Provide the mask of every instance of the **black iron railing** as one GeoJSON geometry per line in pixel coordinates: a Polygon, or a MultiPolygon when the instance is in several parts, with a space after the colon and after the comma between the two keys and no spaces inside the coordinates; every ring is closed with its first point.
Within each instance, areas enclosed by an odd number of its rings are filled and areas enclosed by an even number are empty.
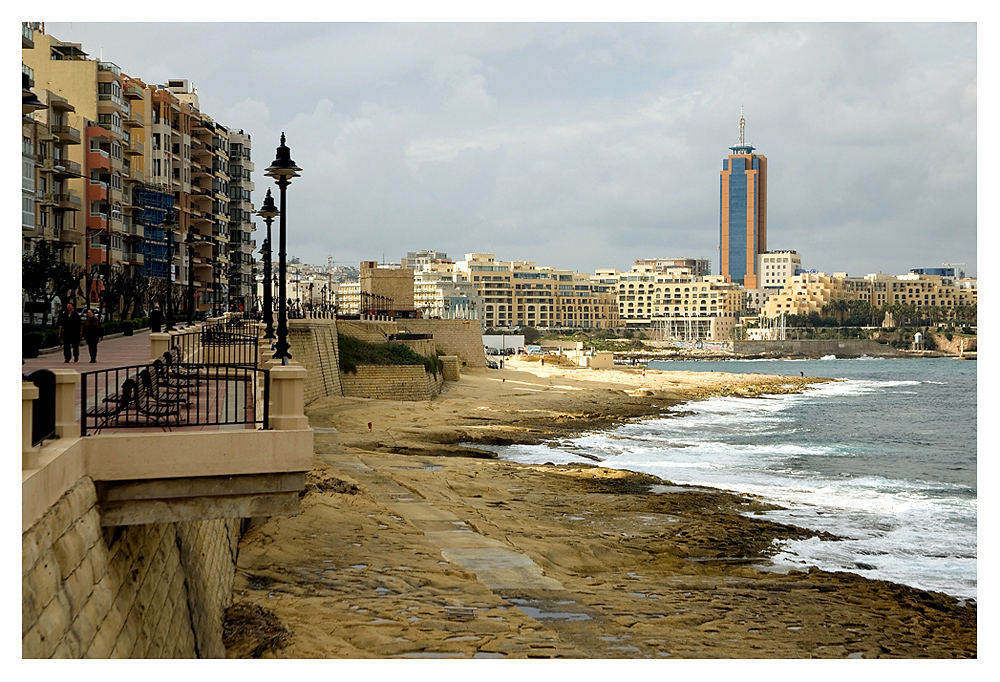
{"type": "Polygon", "coordinates": [[[206,326],[198,330],[176,334],[172,340],[174,345],[179,351],[179,357],[175,358],[176,362],[191,362],[246,367],[255,367],[258,362],[258,343],[260,326],[255,320],[237,319],[206,326]]]}
{"type": "Polygon", "coordinates": [[[163,358],[147,365],[139,365],[87,372],[81,375],[81,437],[106,429],[135,428],[168,428],[210,426],[243,426],[247,428],[268,428],[269,371],[250,367],[202,363],[194,364],[176,364],[163,358]]]}

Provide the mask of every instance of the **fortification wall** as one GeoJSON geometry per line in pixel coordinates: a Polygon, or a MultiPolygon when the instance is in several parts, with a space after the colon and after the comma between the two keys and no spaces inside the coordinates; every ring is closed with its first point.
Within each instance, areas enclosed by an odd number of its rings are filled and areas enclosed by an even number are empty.
{"type": "Polygon", "coordinates": [[[288,321],[288,341],[293,359],[303,365],[308,371],[304,386],[304,401],[306,405],[319,398],[332,395],[343,395],[339,366],[338,321],[333,319],[297,319],[288,321]]]}
{"type": "Polygon", "coordinates": [[[870,339],[818,340],[808,340],[762,341],[733,341],[733,351],[738,355],[779,354],[785,356],[799,356],[813,358],[818,358],[829,355],[840,357],[858,357],[862,356],[877,357],[896,356],[896,350],[891,346],[878,343],[870,339]]]}
{"type": "Polygon", "coordinates": [[[439,394],[444,381],[444,374],[440,373],[436,376],[426,371],[422,365],[358,365],[356,373],[344,373],[342,379],[345,396],[387,400],[404,400],[408,401],[429,400],[439,394]]]}
{"type": "Polygon", "coordinates": [[[132,526],[102,530],[93,480],[84,476],[46,514],[22,534],[22,658],[160,658],[225,657],[222,629],[225,610],[230,606],[241,520],[233,519],[132,526]]]}
{"type": "Polygon", "coordinates": [[[387,342],[389,335],[397,333],[397,325],[393,322],[359,321],[352,321],[338,320],[338,329],[340,333],[369,343],[378,344],[387,342]]]}
{"type": "Polygon", "coordinates": [[[432,334],[436,348],[445,354],[458,356],[463,367],[486,367],[486,359],[483,347],[481,326],[478,320],[398,319],[397,324],[400,331],[423,334],[432,334]]]}

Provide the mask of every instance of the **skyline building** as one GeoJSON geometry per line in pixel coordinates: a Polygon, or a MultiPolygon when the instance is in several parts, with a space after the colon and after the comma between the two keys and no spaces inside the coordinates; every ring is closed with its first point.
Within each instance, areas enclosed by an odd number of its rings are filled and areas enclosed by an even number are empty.
{"type": "Polygon", "coordinates": [[[754,152],[755,148],[745,141],[745,120],[741,109],[738,143],[729,149],[733,152],[724,160],[720,178],[720,273],[734,283],[738,283],[749,289],[757,289],[759,284],[758,260],[757,256],[767,250],[767,158],[754,152]]]}

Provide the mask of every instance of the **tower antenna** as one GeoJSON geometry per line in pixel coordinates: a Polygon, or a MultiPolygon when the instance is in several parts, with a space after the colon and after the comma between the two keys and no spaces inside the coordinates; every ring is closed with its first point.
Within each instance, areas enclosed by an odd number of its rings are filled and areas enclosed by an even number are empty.
{"type": "Polygon", "coordinates": [[[739,126],[739,146],[745,146],[745,120],[743,114],[743,107],[741,104],[741,116],[739,126]]]}

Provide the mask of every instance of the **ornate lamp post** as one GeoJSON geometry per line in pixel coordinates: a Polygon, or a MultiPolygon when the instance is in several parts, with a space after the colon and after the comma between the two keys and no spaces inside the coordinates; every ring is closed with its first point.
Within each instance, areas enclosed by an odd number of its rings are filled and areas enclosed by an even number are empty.
{"type": "Polygon", "coordinates": [[[273,342],[275,338],[273,323],[273,302],[271,291],[272,232],[271,227],[275,217],[279,214],[274,202],[270,189],[268,188],[263,204],[257,214],[263,218],[267,227],[267,233],[261,249],[264,272],[263,278],[264,312],[264,319],[266,323],[264,338],[273,342]]]}
{"type": "Polygon", "coordinates": [[[176,224],[172,209],[166,212],[162,225],[166,231],[167,249],[166,261],[167,267],[165,294],[165,302],[164,306],[166,319],[166,331],[174,331],[174,322],[172,288],[173,270],[173,244],[174,240],[173,229],[176,224]]]}
{"type": "Polygon", "coordinates": [[[280,205],[279,238],[279,316],[274,358],[280,358],[283,365],[287,365],[291,357],[287,340],[288,329],[287,324],[286,269],[286,235],[287,221],[286,190],[292,179],[299,176],[297,171],[301,170],[290,157],[290,150],[285,144],[285,136],[282,132],[279,146],[276,151],[276,158],[266,170],[265,176],[274,178],[279,188],[280,205]]]}
{"type": "Polygon", "coordinates": [[[212,270],[212,288],[211,315],[213,318],[219,315],[218,309],[219,287],[217,274],[220,267],[221,269],[221,260],[216,256],[214,254],[211,260],[212,270]]]}
{"type": "Polygon", "coordinates": [[[185,240],[188,250],[188,263],[189,267],[188,278],[188,305],[187,326],[193,325],[194,309],[194,246],[196,240],[193,233],[189,232],[185,240]]]}

